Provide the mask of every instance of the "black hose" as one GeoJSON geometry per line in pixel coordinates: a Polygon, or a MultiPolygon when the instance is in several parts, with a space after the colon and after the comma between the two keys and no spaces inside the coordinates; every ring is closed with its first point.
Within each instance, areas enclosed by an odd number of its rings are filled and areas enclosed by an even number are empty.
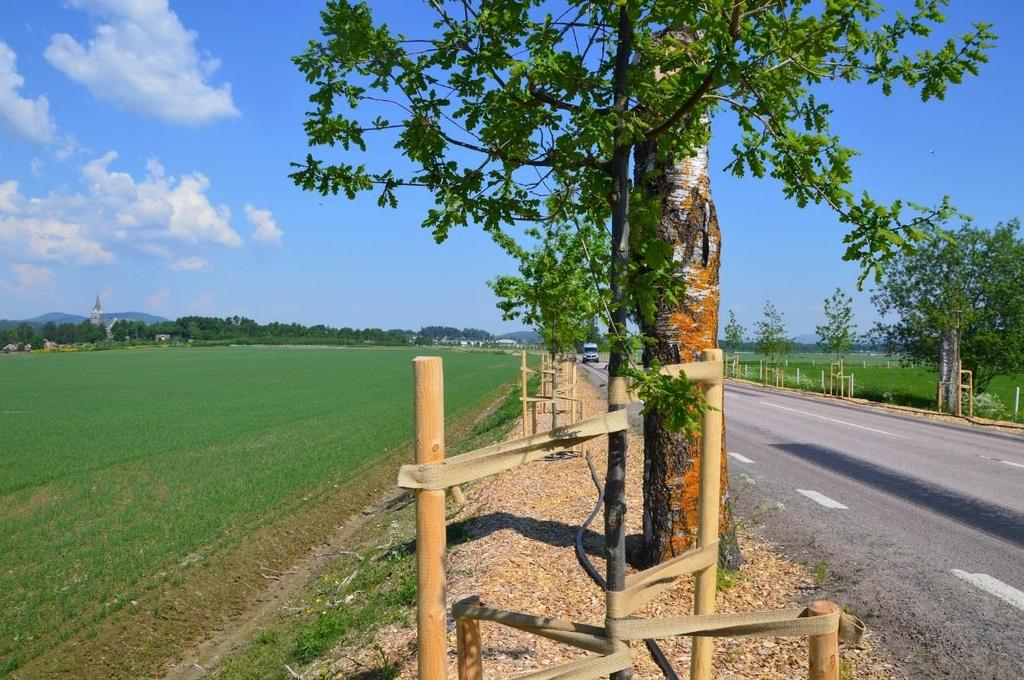
{"type": "MultiPolygon", "coordinates": [[[[583,546],[583,537],[592,522],[600,512],[603,504],[603,486],[591,456],[587,454],[586,458],[597,493],[597,500],[593,509],[589,515],[579,528],[575,537],[575,552],[580,565],[595,584],[603,590],[607,589],[606,582],[588,557],[583,546]]],[[[667,680],[680,680],[670,662],[656,641],[652,639],[646,639],[645,644],[653,660],[667,680]]]]}

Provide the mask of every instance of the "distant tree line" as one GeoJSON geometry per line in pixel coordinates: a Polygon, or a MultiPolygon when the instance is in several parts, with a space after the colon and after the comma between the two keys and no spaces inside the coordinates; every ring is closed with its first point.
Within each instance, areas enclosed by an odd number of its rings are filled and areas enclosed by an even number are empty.
{"type": "MultiPolygon", "coordinates": [[[[213,343],[268,344],[361,344],[394,345],[456,343],[464,340],[474,342],[491,342],[495,337],[486,330],[443,326],[426,326],[420,330],[335,327],[320,324],[308,326],[302,324],[273,322],[262,324],[245,317],[235,316],[223,318],[198,316],[188,316],[149,325],[143,321],[118,320],[110,326],[110,340],[117,342],[153,342],[158,335],[166,334],[174,341],[213,343]]],[[[45,339],[64,345],[95,344],[108,341],[106,327],[87,322],[58,324],[54,322],[35,324],[23,321],[0,320],[0,346],[15,343],[31,344],[35,348],[41,348],[45,339]]]]}

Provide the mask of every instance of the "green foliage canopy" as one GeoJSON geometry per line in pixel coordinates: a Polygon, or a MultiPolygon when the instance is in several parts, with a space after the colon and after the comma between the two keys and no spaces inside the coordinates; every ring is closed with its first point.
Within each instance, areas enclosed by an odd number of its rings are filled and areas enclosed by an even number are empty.
{"type": "Polygon", "coordinates": [[[816,326],[816,332],[823,347],[833,354],[835,359],[842,359],[856,340],[856,333],[853,318],[852,297],[837,288],[831,297],[825,299],[823,309],[826,319],[825,324],[816,326]]]}
{"type": "Polygon", "coordinates": [[[886,271],[871,298],[880,314],[890,320],[877,324],[873,332],[889,349],[906,357],[934,364],[939,358],[942,331],[960,329],[960,357],[965,367],[973,370],[976,390],[984,391],[994,376],[1024,371],[1024,242],[1019,233],[1021,224],[1016,219],[990,230],[965,225],[955,232],[954,239],[930,241],[913,254],[900,256],[886,271]]]}
{"type": "Polygon", "coordinates": [[[768,365],[776,366],[782,356],[791,354],[794,342],[787,334],[783,314],[768,300],[763,311],[763,318],[755,323],[755,344],[757,352],[766,356],[768,365]]]}
{"type": "Polygon", "coordinates": [[[723,344],[726,352],[737,352],[742,346],[744,340],[745,328],[739,323],[733,310],[729,310],[729,319],[724,329],[725,340],[723,344]]]}
{"type": "MultiPolygon", "coordinates": [[[[641,339],[629,340],[623,309],[649,316],[656,300],[674,298],[680,286],[671,252],[653,233],[659,209],[628,184],[627,170],[632,151],[640,144],[656,144],[662,158],[685,158],[707,143],[715,120],[735,120],[742,134],[726,166],[737,176],[773,177],[796,204],[826,203],[848,227],[845,256],[877,276],[887,261],[927,239],[953,210],[946,198],[929,208],[897,201],[886,204],[852,190],[852,150],[831,129],[832,108],[816,90],[825,82],[865,82],[888,94],[898,83],[917,90],[923,101],[944,96],[949,85],[977,72],[996,36],[981,22],[964,35],[931,41],[948,0],[917,0],[911,13],[885,13],[876,0],[816,0],[665,2],[654,0],[489,0],[427,0],[436,20],[421,35],[405,36],[376,21],[365,2],[330,0],[322,14],[322,35],[293,60],[314,89],[304,131],[313,150],[295,165],[291,177],[300,188],[325,194],[375,192],[380,206],[397,206],[399,189],[416,186],[431,193],[434,204],[421,223],[441,242],[456,228],[479,224],[507,253],[528,259],[519,225],[575,224],[611,252],[607,277],[613,374],[623,374],[620,367],[641,339]],[[397,149],[410,162],[402,167],[373,167],[368,141],[397,149]]],[[[660,381],[654,373],[633,373],[638,380],[660,381]]]]}

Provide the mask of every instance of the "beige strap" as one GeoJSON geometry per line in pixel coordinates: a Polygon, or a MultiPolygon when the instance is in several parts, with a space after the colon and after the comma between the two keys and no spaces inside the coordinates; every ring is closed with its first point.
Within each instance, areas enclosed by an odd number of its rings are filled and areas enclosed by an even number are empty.
{"type": "Polygon", "coordinates": [[[626,429],[628,425],[627,413],[623,410],[604,414],[572,424],[567,424],[546,432],[507,442],[500,443],[438,462],[419,465],[402,465],[399,471],[398,486],[403,488],[440,489],[476,480],[502,472],[543,457],[551,453],[568,449],[596,437],[626,429]]]}
{"type": "Polygon", "coordinates": [[[838,610],[829,615],[808,616],[806,608],[793,608],[773,611],[732,614],[714,614],[673,617],[658,619],[641,619],[607,620],[607,630],[611,638],[626,640],[658,639],[682,635],[714,637],[769,636],[789,636],[800,637],[822,635],[838,631],[841,641],[858,643],[864,631],[863,623],[854,617],[838,610]]]}
{"type": "Polygon", "coordinates": [[[517,680],[595,680],[606,677],[615,672],[629,668],[631,664],[631,655],[629,647],[618,642],[615,651],[607,655],[586,657],[550,668],[518,676],[517,680]]]}
{"type": "Polygon", "coordinates": [[[630,615],[668,588],[681,576],[691,574],[715,563],[718,558],[718,542],[716,541],[706,546],[690,550],[644,571],[627,576],[624,590],[607,592],[608,617],[620,619],[630,615]]]}
{"type": "Polygon", "coordinates": [[[723,382],[724,366],[723,361],[701,361],[687,363],[662,366],[660,370],[660,374],[677,377],[683,372],[691,382],[706,384],[717,384],[723,382]]]}
{"type": "Polygon", "coordinates": [[[607,638],[603,627],[546,617],[532,615],[476,605],[469,601],[463,601],[454,604],[452,609],[453,617],[457,619],[465,618],[490,621],[528,632],[589,651],[605,654],[613,652],[613,641],[607,638]]]}

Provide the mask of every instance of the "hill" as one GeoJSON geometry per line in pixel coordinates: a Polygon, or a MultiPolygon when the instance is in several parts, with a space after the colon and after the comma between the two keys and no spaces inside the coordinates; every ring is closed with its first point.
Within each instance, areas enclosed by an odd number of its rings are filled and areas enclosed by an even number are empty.
{"type": "MultiPolygon", "coordinates": [[[[88,317],[80,315],[57,312],[50,312],[23,321],[35,325],[41,325],[45,323],[52,322],[57,324],[68,323],[72,323],[76,324],[86,320],[88,317]]],[[[142,321],[148,324],[160,323],[169,320],[162,317],[146,313],[128,311],[126,312],[117,312],[105,313],[103,316],[109,319],[119,319],[131,321],[142,321]]]]}
{"type": "Polygon", "coordinates": [[[535,344],[540,342],[540,337],[535,330],[525,330],[519,331],[511,332],[495,336],[496,339],[511,339],[523,344],[535,344]]]}

